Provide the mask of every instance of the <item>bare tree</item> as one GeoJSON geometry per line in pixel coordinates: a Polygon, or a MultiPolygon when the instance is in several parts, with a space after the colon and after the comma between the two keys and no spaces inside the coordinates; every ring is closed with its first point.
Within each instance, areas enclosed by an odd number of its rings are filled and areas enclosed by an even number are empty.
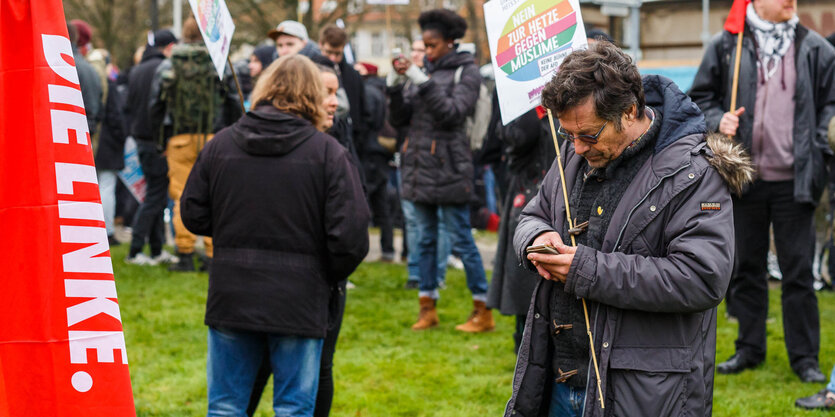
{"type": "MultiPolygon", "coordinates": [[[[146,43],[146,36],[151,27],[150,0],[63,0],[67,20],[78,18],[87,21],[94,29],[93,46],[107,49],[119,67],[126,68],[132,64],[131,60],[135,50],[146,43]]],[[[236,30],[233,40],[233,48],[243,43],[256,44],[265,40],[267,32],[284,19],[298,19],[299,0],[225,0],[236,24],[236,30]]],[[[319,10],[309,10],[301,19],[312,37],[316,38],[321,27],[341,19],[350,22],[354,27],[348,29],[353,32],[364,23],[366,14],[372,11],[381,11],[383,6],[370,6],[362,0],[328,0],[323,2],[319,10]]],[[[447,5],[459,10],[467,19],[471,29],[467,37],[479,46],[479,52],[486,51],[485,45],[484,25],[479,11],[483,0],[448,0],[447,5]]],[[[423,5],[432,4],[432,0],[411,0],[409,5],[397,6],[393,17],[398,24],[394,25],[393,36],[412,40],[412,29],[423,5]]],[[[159,4],[159,19],[161,27],[172,27],[172,0],[157,0],[159,4]]],[[[183,18],[191,14],[187,0],[183,0],[183,18]]],[[[480,60],[485,63],[487,53],[480,53],[480,60]]]]}

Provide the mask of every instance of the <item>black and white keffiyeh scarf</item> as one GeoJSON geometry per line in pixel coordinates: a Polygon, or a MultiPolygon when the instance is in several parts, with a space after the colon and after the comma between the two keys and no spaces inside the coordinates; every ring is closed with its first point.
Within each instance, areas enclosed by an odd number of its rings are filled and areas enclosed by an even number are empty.
{"type": "Polygon", "coordinates": [[[786,22],[775,23],[764,20],[758,16],[753,7],[753,3],[748,5],[746,16],[746,21],[754,33],[757,43],[758,63],[766,80],[772,76],[777,70],[777,65],[794,42],[797,24],[799,20],[796,14],[786,22]]]}

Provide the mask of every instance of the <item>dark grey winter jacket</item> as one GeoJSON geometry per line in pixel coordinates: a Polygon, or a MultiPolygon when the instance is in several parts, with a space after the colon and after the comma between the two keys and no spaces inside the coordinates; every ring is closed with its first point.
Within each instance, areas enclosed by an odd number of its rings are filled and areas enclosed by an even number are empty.
{"type": "MultiPolygon", "coordinates": [[[[835,113],[835,50],[823,37],[798,24],[795,40],[796,85],[794,99],[793,151],[794,155],[794,197],[797,202],[817,204],[827,181],[826,161],[832,153],[827,142],[827,125],[835,113]]],[[[730,108],[733,74],[733,64],[736,51],[737,36],[724,31],[712,39],[706,51],[689,94],[704,113],[709,131],[717,131],[722,116],[730,108]]],[[[745,107],[746,111],[740,117],[739,127],[735,139],[751,152],[753,123],[757,89],[757,54],[751,31],[746,27],[743,38],[737,103],[737,107],[745,107]]]]}
{"type": "MultiPolygon", "coordinates": [[[[647,104],[663,116],[655,152],[636,175],[614,212],[600,251],[582,245],[577,249],[564,290],[589,301],[594,307],[589,312],[606,406],[601,410],[593,365],[589,367],[584,416],[704,416],[711,415],[716,328],[716,307],[725,295],[732,268],[734,243],[732,205],[728,185],[719,172],[739,172],[734,165],[743,159],[719,154],[705,142],[705,122],[697,106],[668,79],[654,75],[643,78],[647,104]]],[[[513,384],[513,395],[507,405],[505,416],[527,417],[547,416],[553,382],[550,339],[552,325],[547,320],[554,283],[541,278],[531,302],[513,384]]],[[[553,165],[537,195],[526,207],[513,240],[518,256],[529,269],[534,267],[525,259],[525,250],[541,232],[563,230],[565,211],[558,169],[553,165]]],[[[562,146],[567,186],[572,187],[582,161],[568,141],[562,146]]]]}
{"type": "Polygon", "coordinates": [[[467,117],[473,113],[479,92],[481,78],[472,54],[465,52],[451,52],[434,63],[426,63],[430,80],[417,87],[417,94],[403,94],[403,85],[390,88],[390,120],[394,127],[409,126],[407,138],[401,148],[402,198],[419,203],[440,205],[469,203],[473,194],[473,166],[470,145],[466,136],[464,125],[467,117]],[[459,82],[455,83],[455,71],[460,66],[464,66],[459,82]]]}

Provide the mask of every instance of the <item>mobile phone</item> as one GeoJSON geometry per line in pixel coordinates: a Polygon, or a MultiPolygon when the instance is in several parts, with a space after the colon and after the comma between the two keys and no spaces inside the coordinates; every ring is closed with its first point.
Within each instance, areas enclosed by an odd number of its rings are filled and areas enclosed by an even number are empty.
{"type": "Polygon", "coordinates": [[[556,248],[550,245],[546,244],[540,245],[533,245],[526,248],[526,253],[537,253],[552,254],[556,255],[560,253],[556,248]]]}
{"type": "Polygon", "coordinates": [[[403,56],[401,48],[393,48],[392,51],[392,59],[398,59],[403,58],[403,56]]]}

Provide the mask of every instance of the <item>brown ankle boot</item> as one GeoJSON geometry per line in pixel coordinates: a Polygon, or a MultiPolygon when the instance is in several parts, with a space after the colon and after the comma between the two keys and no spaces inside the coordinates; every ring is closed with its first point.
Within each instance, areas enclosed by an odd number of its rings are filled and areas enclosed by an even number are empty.
{"type": "Polygon", "coordinates": [[[456,330],[472,333],[486,332],[494,330],[495,324],[491,310],[486,308],[486,302],[473,300],[474,309],[466,323],[456,326],[456,330]]]}
{"type": "Polygon", "coordinates": [[[416,323],[412,326],[412,330],[425,330],[437,326],[439,321],[436,309],[436,301],[430,297],[419,297],[420,309],[419,316],[416,323]]]}

